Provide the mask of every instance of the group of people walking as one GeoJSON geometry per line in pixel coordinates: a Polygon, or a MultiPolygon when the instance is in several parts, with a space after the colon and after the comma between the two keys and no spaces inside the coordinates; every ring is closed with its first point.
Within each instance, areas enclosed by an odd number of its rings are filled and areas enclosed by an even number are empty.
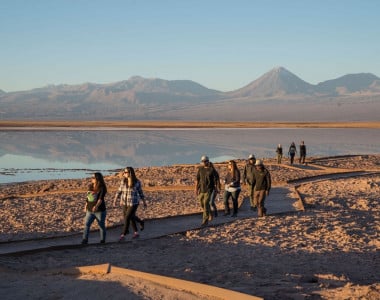
{"type": "MultiPolygon", "coordinates": [[[[270,173],[264,165],[262,160],[256,160],[255,155],[250,155],[247,163],[244,168],[243,177],[243,183],[249,185],[249,190],[251,210],[257,211],[259,217],[266,216],[265,199],[269,194],[271,187],[271,178],[270,173]]],[[[203,210],[201,226],[206,226],[213,218],[210,203],[213,203],[213,196],[221,192],[221,187],[219,174],[207,156],[201,156],[201,165],[198,169],[196,177],[195,189],[195,193],[203,210]]],[[[241,175],[237,164],[233,159],[228,162],[228,170],[224,180],[224,191],[223,195],[224,205],[224,216],[237,217],[238,211],[238,198],[241,191],[241,175]],[[230,206],[230,198],[232,201],[232,213],[230,206]]]]}
{"type": "MultiPolygon", "coordinates": [[[[305,164],[306,154],[306,146],[303,140],[300,144],[299,147],[299,163],[305,164]]],[[[292,142],[290,146],[288,151],[288,155],[290,159],[290,162],[291,166],[294,162],[294,159],[297,152],[297,150],[296,146],[294,142],[292,142]]],[[[282,163],[283,151],[281,143],[280,145],[279,143],[276,149],[277,159],[277,163],[280,164],[282,163]]]]}
{"type": "Polygon", "coordinates": [[[250,209],[254,211],[258,210],[258,216],[266,216],[265,199],[268,195],[271,188],[271,178],[270,173],[264,165],[262,160],[256,160],[255,156],[251,154],[248,158],[248,161],[244,168],[243,179],[244,184],[248,185],[249,189],[248,189],[250,200],[250,209]]]}
{"type": "MultiPolygon", "coordinates": [[[[248,160],[244,167],[242,179],[237,163],[233,160],[228,160],[228,169],[225,178],[223,179],[224,185],[223,201],[224,205],[224,216],[237,217],[238,211],[238,200],[241,190],[241,182],[248,186],[248,190],[250,201],[250,209],[257,212],[259,217],[265,216],[267,211],[265,207],[265,199],[269,194],[271,187],[271,176],[269,171],[264,165],[263,161],[250,154],[248,160]],[[230,205],[230,198],[232,201],[232,212],[230,205]]],[[[132,226],[134,239],[139,237],[137,224],[139,224],[139,229],[144,231],[145,223],[136,214],[141,199],[145,209],[147,206],[141,183],[132,167],[126,167],[121,174],[122,178],[114,198],[113,205],[115,206],[118,200],[123,212],[124,225],[118,241],[123,241],[128,233],[130,225],[132,226]]],[[[201,164],[198,168],[196,176],[195,188],[195,194],[202,208],[202,221],[201,226],[206,226],[213,218],[218,216],[217,208],[215,202],[217,195],[221,193],[221,180],[218,172],[208,157],[205,155],[201,157],[201,164]]],[[[106,216],[106,212],[105,197],[107,193],[107,188],[103,177],[101,173],[95,172],[91,179],[91,183],[88,188],[85,209],[84,227],[82,240],[82,244],[87,244],[91,225],[96,220],[100,229],[100,243],[105,243],[106,239],[106,228],[105,224],[106,216]]],[[[303,140],[300,145],[300,154],[299,163],[305,163],[306,151],[306,147],[303,140]]],[[[295,155],[297,151],[294,141],[289,148],[290,163],[293,164],[295,155]]],[[[277,157],[277,162],[281,164],[283,152],[281,144],[279,144],[276,149],[277,157]]]]}

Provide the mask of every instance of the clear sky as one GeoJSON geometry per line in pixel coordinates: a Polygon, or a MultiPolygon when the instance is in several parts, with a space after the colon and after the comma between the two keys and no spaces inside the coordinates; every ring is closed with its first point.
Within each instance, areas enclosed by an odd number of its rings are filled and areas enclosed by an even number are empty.
{"type": "Polygon", "coordinates": [[[282,66],[311,84],[353,73],[368,72],[380,76],[380,0],[374,0],[189,0],[0,0],[0,88],[6,92],[29,89],[54,84],[109,83],[128,79],[132,76],[172,80],[181,79],[193,80],[209,88],[225,91],[229,91],[243,87],[274,67],[282,66]]]}

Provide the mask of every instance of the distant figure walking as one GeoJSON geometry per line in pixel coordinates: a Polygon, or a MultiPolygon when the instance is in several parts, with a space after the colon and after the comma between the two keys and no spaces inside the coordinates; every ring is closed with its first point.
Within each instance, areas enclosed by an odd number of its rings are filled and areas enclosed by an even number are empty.
{"type": "Polygon", "coordinates": [[[87,244],[90,228],[95,219],[96,219],[100,229],[100,243],[105,243],[106,237],[106,228],[105,223],[106,217],[106,213],[105,196],[107,192],[107,188],[103,177],[101,173],[97,172],[93,174],[91,180],[92,182],[89,186],[87,194],[87,198],[86,202],[85,209],[86,214],[84,220],[84,228],[83,235],[82,244],[87,244]]]}
{"type": "Polygon", "coordinates": [[[280,144],[279,143],[276,149],[277,157],[277,163],[280,164],[281,164],[283,153],[282,145],[280,144]]]}
{"type": "Polygon", "coordinates": [[[304,141],[301,141],[301,143],[299,147],[300,153],[299,163],[305,164],[306,152],[306,144],[305,146],[304,141]]]}
{"type": "Polygon", "coordinates": [[[271,188],[271,179],[270,172],[264,166],[262,160],[257,160],[255,164],[255,169],[253,175],[254,195],[258,208],[258,216],[260,217],[265,216],[267,211],[265,207],[265,200],[268,195],[271,188]]]}
{"type": "Polygon", "coordinates": [[[294,163],[294,159],[295,155],[297,152],[297,150],[294,142],[292,142],[289,148],[288,154],[290,157],[290,163],[292,164],[294,163]]]}
{"type": "Polygon", "coordinates": [[[232,198],[233,210],[231,217],[237,217],[238,209],[238,197],[240,193],[241,189],[240,182],[240,172],[235,161],[231,159],[228,163],[228,170],[229,170],[224,181],[225,185],[224,200],[225,212],[225,216],[230,214],[229,200],[230,196],[232,198]]]}
{"type": "Polygon", "coordinates": [[[220,184],[219,175],[215,168],[211,165],[208,156],[202,156],[201,161],[202,165],[198,169],[196,177],[195,189],[195,193],[203,211],[202,217],[202,221],[201,226],[206,226],[210,218],[211,221],[212,217],[210,211],[210,198],[215,191],[215,194],[219,193],[220,188],[220,184]]]}
{"type": "Polygon", "coordinates": [[[133,238],[138,238],[139,235],[136,223],[140,223],[140,231],[144,230],[144,221],[136,216],[136,212],[139,205],[139,199],[141,198],[145,207],[147,206],[144,195],[142,190],[141,183],[136,177],[134,169],[131,167],[126,167],[122,175],[124,177],[121,181],[118,189],[115,195],[114,202],[114,207],[118,199],[120,196],[120,205],[123,209],[124,223],[123,230],[120,236],[119,241],[123,241],[125,239],[125,235],[129,233],[129,227],[131,223],[134,232],[133,238]]]}
{"type": "Polygon", "coordinates": [[[248,162],[246,164],[244,168],[243,175],[243,182],[245,185],[248,184],[248,191],[250,199],[250,209],[254,211],[257,209],[257,205],[254,201],[254,197],[252,181],[253,181],[253,172],[255,168],[255,164],[256,160],[255,156],[251,153],[248,158],[248,162]]]}

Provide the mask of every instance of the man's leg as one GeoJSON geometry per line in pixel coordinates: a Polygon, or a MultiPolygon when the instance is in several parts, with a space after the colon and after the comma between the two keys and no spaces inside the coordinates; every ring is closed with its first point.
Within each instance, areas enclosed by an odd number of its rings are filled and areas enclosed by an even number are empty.
{"type": "Polygon", "coordinates": [[[217,208],[215,202],[216,194],[215,189],[211,194],[209,203],[210,205],[210,210],[212,214],[211,208],[212,209],[215,217],[217,216],[217,208]]]}
{"type": "Polygon", "coordinates": [[[199,200],[203,211],[202,218],[202,225],[206,225],[208,222],[209,215],[210,211],[209,201],[210,193],[200,193],[199,196],[199,200]]]}
{"type": "Polygon", "coordinates": [[[251,185],[249,185],[249,190],[250,204],[251,210],[255,210],[254,211],[258,208],[257,207],[254,200],[254,187],[251,185]]]}
{"type": "Polygon", "coordinates": [[[266,210],[264,206],[265,202],[265,198],[266,192],[265,190],[255,191],[255,195],[257,195],[258,214],[259,217],[265,216],[266,210]]]}

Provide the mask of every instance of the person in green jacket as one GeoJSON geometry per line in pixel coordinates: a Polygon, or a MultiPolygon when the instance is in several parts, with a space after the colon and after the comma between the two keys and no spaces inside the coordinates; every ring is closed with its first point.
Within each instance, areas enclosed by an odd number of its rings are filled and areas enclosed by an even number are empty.
{"type": "Polygon", "coordinates": [[[258,209],[258,216],[261,217],[266,215],[265,200],[269,194],[271,187],[271,178],[270,173],[264,165],[262,160],[256,160],[255,167],[253,174],[253,180],[252,184],[254,187],[254,200],[257,205],[258,209]]]}
{"type": "Polygon", "coordinates": [[[220,190],[220,184],[219,175],[215,168],[211,165],[208,156],[201,156],[201,161],[202,165],[198,169],[196,177],[195,189],[195,193],[202,208],[203,212],[202,218],[202,222],[201,226],[206,226],[210,218],[211,221],[212,217],[210,207],[210,199],[213,193],[218,194],[220,190]]]}

